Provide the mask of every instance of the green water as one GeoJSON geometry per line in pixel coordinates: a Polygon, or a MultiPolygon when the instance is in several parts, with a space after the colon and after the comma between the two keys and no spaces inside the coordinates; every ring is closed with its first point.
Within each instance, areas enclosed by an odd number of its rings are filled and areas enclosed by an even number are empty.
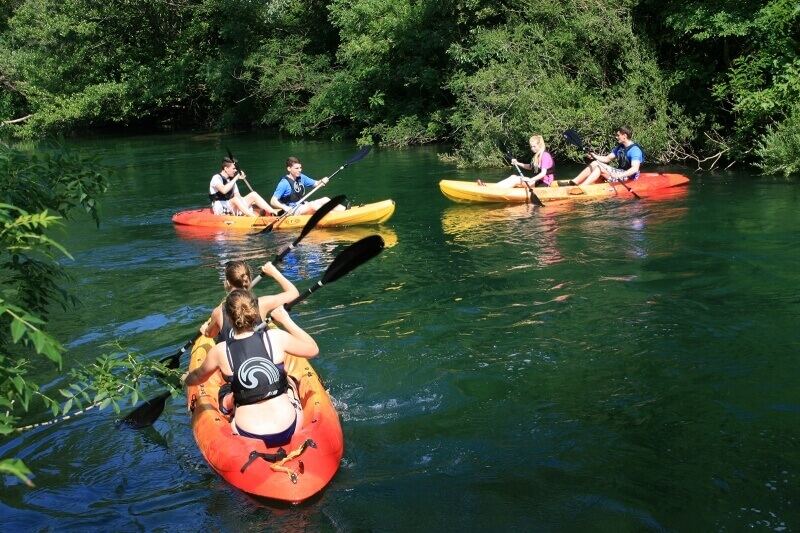
{"type": "MultiPolygon", "coordinates": [[[[341,416],[345,439],[344,461],[330,485],[313,500],[295,507],[254,499],[228,486],[208,467],[194,443],[183,400],[173,400],[151,431],[117,430],[113,412],[94,413],[0,441],[0,454],[23,458],[35,474],[33,490],[6,476],[0,513],[7,531],[189,531],[210,530],[351,531],[465,530],[542,531],[788,531],[800,529],[800,404],[797,324],[800,317],[799,183],[735,172],[694,176],[689,186],[653,201],[627,196],[544,207],[458,205],[444,198],[436,187],[439,179],[499,179],[509,170],[476,174],[439,163],[436,146],[401,150],[374,149],[365,159],[339,173],[323,191],[328,196],[345,193],[361,204],[392,197],[398,204],[394,217],[381,226],[314,231],[282,266],[301,291],[314,283],[342,247],[370,233],[381,233],[389,245],[382,255],[316,293],[292,312],[323,350],[313,364],[327,384],[341,416]]],[[[247,259],[254,267],[276,255],[297,233],[277,232],[262,236],[178,232],[169,221],[175,211],[205,205],[208,182],[229,147],[257,190],[269,197],[289,155],[299,156],[312,178],[329,174],[359,150],[356,144],[283,140],[250,135],[171,135],[81,140],[122,169],[105,202],[100,230],[87,221],[73,222],[59,239],[76,258],[66,262],[84,307],[56,317],[51,329],[69,346],[71,362],[89,362],[113,340],[153,358],[171,354],[186,341],[223,296],[220,267],[231,258],[247,259]]],[[[61,382],[53,372],[42,370],[41,381],[54,390],[61,382]]],[[[561,177],[577,173],[578,167],[561,166],[561,177]]]]}

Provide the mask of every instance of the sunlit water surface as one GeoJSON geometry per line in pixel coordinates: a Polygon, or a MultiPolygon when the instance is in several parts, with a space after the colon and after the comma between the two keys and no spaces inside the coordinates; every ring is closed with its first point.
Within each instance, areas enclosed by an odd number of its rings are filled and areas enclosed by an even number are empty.
{"type": "MultiPolygon", "coordinates": [[[[293,506],[253,498],[227,485],[207,465],[195,445],[183,399],[172,400],[153,428],[140,432],[118,428],[113,411],[94,412],[0,440],[2,457],[21,457],[34,472],[35,489],[5,476],[0,514],[6,531],[200,531],[300,531],[502,530],[513,531],[791,531],[800,529],[799,377],[800,257],[798,182],[741,173],[693,176],[690,186],[640,202],[630,195],[544,207],[460,205],[446,200],[437,189],[439,179],[500,179],[508,171],[468,172],[438,162],[436,146],[401,150],[378,150],[334,176],[324,195],[348,194],[357,204],[392,198],[398,203],[394,218],[380,226],[313,231],[281,267],[301,291],[315,283],[343,247],[371,233],[383,234],[388,248],[377,258],[317,292],[294,310],[295,319],[317,338],[323,352],[313,363],[327,384],[341,416],[346,447],[340,470],[327,488],[309,502],[293,506]]],[[[104,344],[115,342],[154,359],[172,353],[188,339],[222,297],[221,270],[227,259],[246,259],[254,268],[273,257],[298,234],[278,231],[265,235],[180,231],[169,220],[175,211],[205,205],[207,183],[230,147],[256,189],[269,197],[289,155],[299,156],[311,177],[327,176],[359,150],[354,144],[282,140],[251,135],[161,135],[83,140],[77,146],[95,150],[122,170],[104,203],[101,228],[81,219],[56,236],[75,257],[66,263],[83,307],[54,315],[51,328],[70,349],[67,368],[114,350],[104,344]]],[[[55,371],[43,368],[37,378],[52,395],[64,383],[55,371]]],[[[30,421],[48,421],[46,412],[33,412],[30,421]]],[[[266,281],[258,291],[274,290],[266,281]]]]}

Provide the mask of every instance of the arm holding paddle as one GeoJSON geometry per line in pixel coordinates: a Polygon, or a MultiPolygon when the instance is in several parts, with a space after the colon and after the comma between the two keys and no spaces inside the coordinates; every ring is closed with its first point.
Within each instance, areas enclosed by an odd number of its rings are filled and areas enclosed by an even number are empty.
{"type": "Polygon", "coordinates": [[[299,295],[299,292],[292,282],[287,279],[271,262],[267,262],[262,268],[263,273],[270,276],[278,283],[282,290],[280,293],[271,295],[262,296],[258,298],[259,309],[262,317],[266,317],[268,312],[291,301],[299,295]]]}
{"type": "Polygon", "coordinates": [[[245,174],[239,169],[237,161],[231,157],[226,157],[222,159],[221,171],[212,177],[209,189],[209,194],[212,204],[212,209],[215,215],[241,215],[255,217],[260,216],[252,210],[252,206],[257,206],[269,214],[276,214],[275,210],[271,207],[267,203],[258,193],[253,190],[244,197],[240,194],[236,182],[242,178],[248,186],[245,174]]]}
{"type": "Polygon", "coordinates": [[[283,304],[270,311],[270,318],[275,322],[284,328],[271,330],[270,334],[280,341],[276,345],[282,345],[284,352],[279,353],[276,348],[274,355],[274,362],[278,364],[284,361],[284,353],[287,352],[295,356],[308,359],[316,357],[319,353],[319,348],[315,340],[304,330],[293,321],[283,304]]]}

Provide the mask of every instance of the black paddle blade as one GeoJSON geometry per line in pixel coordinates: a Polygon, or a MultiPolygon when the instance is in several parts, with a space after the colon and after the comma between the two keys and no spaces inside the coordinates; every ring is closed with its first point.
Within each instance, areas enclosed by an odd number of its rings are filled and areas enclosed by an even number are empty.
{"type": "Polygon", "coordinates": [[[363,147],[359,152],[346,162],[344,164],[345,166],[354,163],[358,161],[367,155],[371,151],[372,147],[371,145],[366,145],[368,146],[363,147]]]}
{"type": "Polygon", "coordinates": [[[333,210],[337,206],[345,202],[347,197],[344,195],[338,195],[330,200],[314,213],[304,227],[299,237],[294,242],[295,245],[313,229],[323,217],[333,210]]]}
{"type": "Polygon", "coordinates": [[[201,335],[199,331],[182,347],[174,354],[163,358],[159,361],[162,363],[167,363],[167,367],[171,369],[178,368],[180,361],[181,356],[188,350],[189,350],[201,335]]]}
{"type": "Polygon", "coordinates": [[[346,199],[346,195],[340,195],[331,199],[312,215],[297,238],[289,245],[284,248],[275,258],[274,263],[276,264],[282,261],[295,246],[317,225],[319,221],[338,205],[342,204],[346,199]]]}
{"type": "Polygon", "coordinates": [[[323,286],[323,284],[335,281],[348,273],[354,269],[377,255],[384,249],[385,243],[382,237],[378,235],[373,235],[360,240],[348,247],[338,255],[324,273],[323,278],[292,301],[283,306],[288,312],[297,304],[304,300],[314,292],[323,286]]]}
{"type": "Polygon", "coordinates": [[[572,144],[578,148],[582,151],[586,151],[583,145],[582,140],[576,130],[572,129],[567,129],[563,134],[563,138],[568,142],[572,144]]]}
{"type": "Polygon", "coordinates": [[[164,410],[167,399],[171,396],[171,392],[166,392],[157,397],[148,400],[136,408],[121,420],[120,424],[133,429],[140,429],[151,426],[158,418],[164,410]]]}
{"type": "Polygon", "coordinates": [[[327,269],[322,278],[322,283],[330,283],[337,280],[362,264],[376,256],[384,249],[385,243],[383,239],[380,235],[371,235],[360,240],[349,246],[338,255],[327,269]]]}
{"type": "Polygon", "coordinates": [[[232,154],[231,150],[228,148],[226,148],[229,159],[234,163],[234,167],[236,171],[235,175],[233,176],[237,175],[240,171],[240,168],[237,161],[236,160],[232,154]]]}

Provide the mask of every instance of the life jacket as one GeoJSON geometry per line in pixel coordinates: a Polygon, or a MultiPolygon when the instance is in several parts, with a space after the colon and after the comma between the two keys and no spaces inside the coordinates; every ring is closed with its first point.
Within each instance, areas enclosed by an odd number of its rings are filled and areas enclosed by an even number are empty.
{"type": "MultiPolygon", "coordinates": [[[[213,194],[209,194],[209,198],[212,203],[216,201],[226,201],[231,199],[234,195],[234,188],[232,187],[228,193],[222,193],[217,191],[213,194]]],[[[224,186],[231,180],[226,179],[222,174],[217,174],[221,179],[224,186]]]]}
{"type": "Polygon", "coordinates": [[[292,191],[290,195],[280,198],[280,202],[287,204],[294,204],[300,201],[305,195],[305,188],[302,182],[302,178],[298,180],[294,180],[288,174],[281,179],[286,179],[289,183],[292,191]]]}
{"type": "Polygon", "coordinates": [[[640,145],[634,142],[627,147],[621,144],[617,145],[618,146],[618,150],[616,154],[616,158],[618,163],[618,168],[623,170],[627,170],[631,168],[631,162],[628,158],[628,152],[631,148],[636,147],[641,151],[642,155],[642,164],[644,161],[644,152],[640,145]]]}
{"type": "Polygon", "coordinates": [[[287,372],[278,368],[273,361],[271,344],[266,331],[261,331],[243,339],[229,338],[226,344],[228,362],[232,369],[231,390],[234,395],[234,401],[237,406],[254,404],[284,394],[288,389],[287,372]]]}

